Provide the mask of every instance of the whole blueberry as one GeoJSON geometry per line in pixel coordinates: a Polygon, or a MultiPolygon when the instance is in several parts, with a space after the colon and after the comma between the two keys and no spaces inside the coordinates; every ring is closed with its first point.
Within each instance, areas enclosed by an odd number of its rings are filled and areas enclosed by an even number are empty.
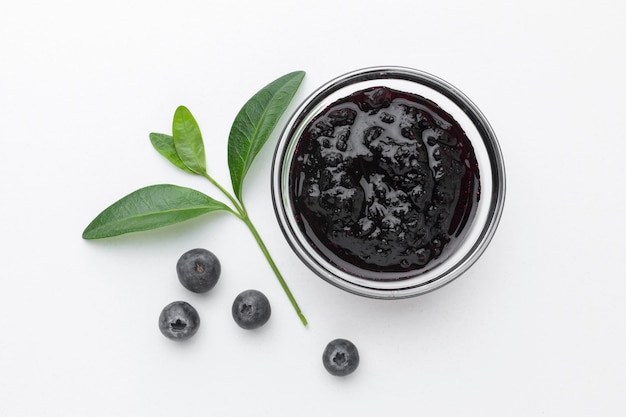
{"type": "Polygon", "coordinates": [[[221,265],[217,257],[211,252],[205,249],[198,248],[190,250],[182,255],[177,262],[176,269],[179,280],[184,287],[193,292],[198,293],[203,293],[208,291],[215,286],[220,276],[221,270],[221,265]]]}
{"type": "Polygon", "coordinates": [[[322,361],[324,366],[329,373],[335,376],[345,376],[350,374],[356,370],[359,364],[359,354],[355,345],[350,341],[343,339],[335,339],[328,343],[322,355],[322,361]]]}
{"type": "Polygon", "coordinates": [[[264,294],[259,291],[253,289],[244,291],[237,296],[234,301],[232,307],[232,315],[235,321],[241,328],[249,330],[258,328],[264,325],[269,319],[271,315],[271,307],[268,299],[264,294]]]}
{"type": "Polygon", "coordinates": [[[199,315],[196,309],[188,303],[183,301],[175,301],[164,307],[159,318],[159,328],[163,335],[170,339],[178,341],[186,340],[193,336],[198,330],[200,323],[199,315]]]}

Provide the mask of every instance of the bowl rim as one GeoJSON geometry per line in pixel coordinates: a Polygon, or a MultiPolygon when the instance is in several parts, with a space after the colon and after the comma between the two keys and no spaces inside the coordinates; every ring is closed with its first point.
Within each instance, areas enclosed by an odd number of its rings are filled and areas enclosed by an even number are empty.
{"type": "MultiPolygon", "coordinates": [[[[378,66],[359,69],[341,75],[323,84],[306,97],[291,115],[282,131],[275,149],[271,172],[271,193],[275,214],[282,232],[291,248],[306,266],[322,279],[346,291],[366,297],[384,299],[395,299],[411,297],[427,293],[451,282],[469,269],[485,251],[493,237],[501,219],[506,193],[506,179],[503,155],[496,134],[480,109],[460,90],[445,80],[424,71],[402,66],[378,66]],[[421,86],[440,95],[454,104],[466,116],[477,131],[489,164],[489,174],[490,193],[480,196],[483,201],[487,198],[489,202],[484,215],[484,225],[475,234],[475,242],[468,242],[466,251],[458,255],[452,265],[446,265],[447,259],[434,268],[434,272],[429,275],[421,271],[411,278],[394,281],[380,281],[361,278],[339,270],[321,258],[307,243],[294,223],[293,215],[287,208],[289,204],[289,193],[285,189],[285,171],[289,157],[287,153],[299,139],[298,130],[322,110],[321,106],[334,94],[339,94],[344,88],[354,88],[360,84],[385,82],[391,80],[399,80],[421,86]]],[[[481,173],[481,188],[483,184],[483,167],[479,166],[481,173]]],[[[472,144],[477,147],[473,139],[472,144]]]]}

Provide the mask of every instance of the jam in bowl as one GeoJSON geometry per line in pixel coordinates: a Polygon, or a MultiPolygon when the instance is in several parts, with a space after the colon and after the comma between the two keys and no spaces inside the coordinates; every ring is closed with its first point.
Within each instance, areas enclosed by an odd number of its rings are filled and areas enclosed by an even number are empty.
{"type": "Polygon", "coordinates": [[[424,72],[402,67],[376,67],[345,74],[324,85],[301,104],[287,124],[278,143],[272,169],[272,189],[274,206],[281,229],[294,251],[311,270],[332,284],[359,295],[388,299],[409,297],[433,290],[453,280],[469,268],[486,248],[497,226],[503,207],[505,188],[503,160],[495,134],[478,108],[457,89],[445,81],[424,72]]]}

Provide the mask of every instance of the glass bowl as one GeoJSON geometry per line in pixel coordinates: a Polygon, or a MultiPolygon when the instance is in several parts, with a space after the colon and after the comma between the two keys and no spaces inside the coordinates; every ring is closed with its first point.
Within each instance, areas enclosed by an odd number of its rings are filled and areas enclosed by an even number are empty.
{"type": "Polygon", "coordinates": [[[328,282],[342,289],[362,296],[384,299],[398,299],[420,295],[441,287],[458,277],[470,267],[486,249],[496,230],[503,209],[505,193],[505,174],[503,158],[496,136],[484,115],[460,90],[440,78],[416,69],[401,67],[372,67],[351,72],[334,79],[319,88],[298,107],[284,128],[276,148],[272,169],[272,198],[277,219],[283,233],[294,252],[314,273],[328,282]],[[349,263],[339,263],[327,256],[325,251],[311,235],[310,230],[303,226],[293,191],[296,182],[292,173],[298,148],[304,133],[331,105],[349,96],[375,87],[384,87],[393,91],[418,95],[434,103],[458,123],[471,143],[478,167],[479,184],[472,198],[471,215],[453,245],[424,266],[415,266],[399,271],[386,271],[371,267],[366,270],[349,263]]]}

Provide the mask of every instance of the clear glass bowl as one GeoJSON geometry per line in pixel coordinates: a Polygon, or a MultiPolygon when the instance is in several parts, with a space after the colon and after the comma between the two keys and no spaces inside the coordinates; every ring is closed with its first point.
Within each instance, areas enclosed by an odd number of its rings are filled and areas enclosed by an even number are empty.
{"type": "Polygon", "coordinates": [[[300,259],[321,278],[338,287],[358,295],[384,299],[398,299],[419,295],[436,289],[450,282],[462,274],[480,257],[493,237],[503,210],[505,191],[505,174],[503,158],[496,136],[482,112],[458,89],[442,79],[418,70],[402,67],[371,67],[347,73],[322,86],[304,101],[290,118],[278,142],[272,168],[272,196],[278,222],[289,244],[300,259]],[[294,203],[290,195],[290,172],[297,145],[307,125],[335,101],[370,87],[384,87],[419,95],[433,101],[460,124],[473,146],[480,172],[480,192],[477,198],[474,218],[464,227],[464,235],[444,259],[425,268],[406,271],[390,279],[386,274],[384,279],[378,279],[375,271],[368,275],[353,272],[330,263],[309,241],[298,224],[294,203]]]}

